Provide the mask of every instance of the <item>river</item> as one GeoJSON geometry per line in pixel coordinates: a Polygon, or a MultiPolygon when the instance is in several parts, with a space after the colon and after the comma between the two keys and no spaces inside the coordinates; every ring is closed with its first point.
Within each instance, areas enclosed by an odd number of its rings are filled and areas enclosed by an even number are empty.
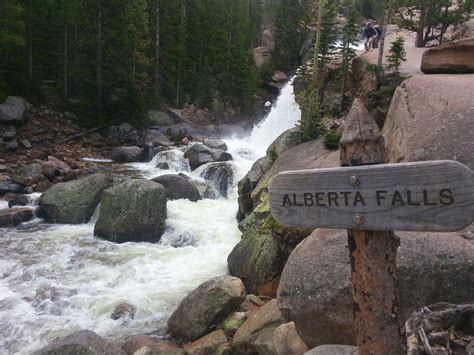
{"type": "MultiPolygon", "coordinates": [[[[282,132],[294,126],[301,116],[294,99],[291,80],[282,90],[270,113],[244,138],[226,137],[225,140],[234,159],[231,164],[234,172],[234,179],[227,198],[206,199],[196,202],[185,200],[168,201],[167,230],[158,244],[136,243],[116,244],[93,237],[95,215],[87,225],[52,225],[33,221],[16,228],[0,229],[0,354],[28,354],[42,347],[55,338],[83,329],[92,330],[110,340],[119,340],[129,335],[148,333],[164,334],[167,319],[180,300],[191,290],[207,279],[227,273],[227,256],[239,240],[241,234],[237,227],[237,181],[245,175],[255,160],[264,155],[267,147],[282,132]],[[135,318],[115,321],[110,318],[113,308],[121,302],[129,302],[138,308],[135,318]]],[[[161,174],[182,172],[198,179],[201,168],[191,173],[179,149],[165,155],[161,154],[148,163],[131,164],[129,168],[137,170],[144,178],[151,178],[161,174]],[[170,170],[161,170],[155,167],[159,161],[168,161],[170,170]]],[[[0,209],[7,208],[5,202],[0,202],[0,209]]]]}

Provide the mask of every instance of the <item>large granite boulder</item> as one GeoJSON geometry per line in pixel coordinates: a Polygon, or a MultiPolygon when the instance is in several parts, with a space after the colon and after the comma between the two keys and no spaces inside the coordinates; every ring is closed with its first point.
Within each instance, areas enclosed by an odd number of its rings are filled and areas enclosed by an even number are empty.
{"type": "Polygon", "coordinates": [[[145,241],[152,242],[158,242],[164,231],[165,226],[167,193],[164,187],[156,182],[140,179],[130,179],[105,191],[104,195],[101,201],[100,213],[94,229],[94,235],[115,242],[120,243],[132,241],[135,242],[145,241]]]}
{"type": "Polygon", "coordinates": [[[39,204],[48,222],[57,223],[74,224],[85,223],[89,221],[101,199],[103,192],[113,184],[113,179],[102,174],[95,174],[81,179],[56,184],[47,190],[40,198],[39,204]]]}
{"type": "Polygon", "coordinates": [[[20,125],[24,123],[26,114],[30,106],[24,99],[16,97],[9,96],[6,101],[2,104],[0,104],[0,123],[3,124],[16,125],[20,125]]]}
{"type": "Polygon", "coordinates": [[[185,199],[189,199],[191,201],[197,201],[201,199],[200,193],[196,186],[192,183],[190,179],[176,174],[165,174],[152,179],[155,182],[161,184],[165,188],[167,192],[167,196],[169,200],[185,199]]]}
{"type": "Polygon", "coordinates": [[[252,206],[250,211],[246,209],[247,215],[238,226],[243,233],[241,240],[234,248],[228,258],[228,265],[230,274],[241,278],[245,285],[248,292],[274,296],[280,275],[287,260],[294,246],[305,237],[309,235],[308,231],[294,228],[287,228],[280,225],[271,217],[268,198],[268,189],[273,176],[282,171],[339,166],[339,152],[330,151],[324,147],[323,139],[316,140],[293,146],[294,143],[284,144],[275,144],[275,149],[278,153],[275,161],[270,163],[268,154],[265,160],[261,161],[262,166],[254,166],[252,170],[255,176],[248,175],[248,180],[244,179],[240,186],[241,196],[245,195],[248,203],[249,195],[252,206]]]}
{"type": "Polygon", "coordinates": [[[185,151],[184,157],[189,160],[190,167],[193,170],[202,165],[213,162],[219,162],[232,160],[232,156],[228,153],[223,150],[211,148],[201,143],[198,143],[193,145],[185,151]]]}
{"type": "Polygon", "coordinates": [[[111,155],[114,162],[120,163],[124,163],[137,162],[141,161],[145,158],[143,149],[139,147],[135,146],[123,146],[121,147],[117,147],[113,149],[111,155]]]}
{"type": "Polygon", "coordinates": [[[188,341],[193,341],[205,335],[214,326],[221,322],[245,300],[245,289],[240,279],[230,276],[223,276],[211,279],[203,283],[186,296],[180,303],[169,319],[168,322],[169,332],[176,338],[188,341]]]}
{"type": "Polygon", "coordinates": [[[388,158],[388,162],[422,161],[426,160],[453,159],[465,164],[472,169],[474,168],[474,129],[474,107],[472,103],[472,94],[474,90],[474,73],[464,75],[457,75],[415,76],[403,82],[395,91],[382,133],[385,139],[388,158]]]}
{"type": "Polygon", "coordinates": [[[421,67],[422,72],[426,74],[461,74],[474,73],[474,38],[467,38],[440,45],[440,46],[432,48],[425,51],[422,58],[421,67]]]}
{"type": "Polygon", "coordinates": [[[166,135],[161,132],[157,130],[150,129],[150,130],[145,131],[145,132],[142,138],[141,144],[145,146],[151,146],[153,147],[162,146],[166,147],[174,145],[173,144],[166,135]]]}
{"type": "MultiPolygon", "coordinates": [[[[346,230],[319,229],[297,246],[288,261],[282,274],[278,292],[278,303],[285,319],[294,321],[298,334],[309,347],[315,347],[324,344],[346,344],[351,345],[355,343],[355,333],[353,319],[353,304],[350,279],[350,264],[346,230]]],[[[401,242],[397,260],[397,287],[399,299],[399,313],[401,325],[405,322],[412,311],[425,305],[441,302],[460,303],[472,301],[474,290],[474,244],[454,233],[420,233],[398,232],[401,242]]]]}
{"type": "Polygon", "coordinates": [[[125,352],[114,344],[107,341],[94,332],[86,330],[81,330],[65,337],[55,339],[51,344],[33,353],[33,355],[72,355],[76,354],[93,355],[125,355],[125,352]]]}

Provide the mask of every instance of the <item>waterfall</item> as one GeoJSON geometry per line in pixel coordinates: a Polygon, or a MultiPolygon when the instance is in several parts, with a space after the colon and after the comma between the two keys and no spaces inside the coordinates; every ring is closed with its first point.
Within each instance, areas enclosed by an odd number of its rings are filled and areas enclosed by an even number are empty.
{"type": "Polygon", "coordinates": [[[172,173],[184,173],[199,183],[202,190],[215,188],[213,197],[194,202],[187,200],[168,201],[167,228],[159,244],[133,243],[116,244],[93,237],[93,217],[90,223],[78,225],[58,225],[36,224],[22,228],[0,229],[0,332],[0,353],[28,354],[44,346],[55,338],[69,334],[80,329],[90,329],[111,340],[118,340],[126,336],[154,331],[161,335],[165,332],[166,320],[181,299],[191,290],[209,278],[227,273],[227,256],[240,238],[236,217],[238,205],[236,183],[247,173],[254,161],[264,155],[267,147],[282,132],[294,126],[300,117],[300,112],[294,101],[292,82],[284,87],[269,115],[260,122],[246,138],[225,137],[225,141],[234,160],[228,163],[233,179],[222,176],[207,166],[191,171],[181,149],[158,153],[151,162],[130,165],[146,178],[172,173]],[[134,320],[111,320],[110,315],[119,302],[129,302],[138,308],[134,320]]]}

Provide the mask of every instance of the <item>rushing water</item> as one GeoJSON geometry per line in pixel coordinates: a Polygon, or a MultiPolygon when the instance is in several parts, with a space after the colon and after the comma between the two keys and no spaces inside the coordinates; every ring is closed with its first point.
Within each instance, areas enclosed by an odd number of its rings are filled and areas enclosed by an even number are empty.
{"type": "MultiPolygon", "coordinates": [[[[291,82],[283,88],[276,103],[267,117],[245,139],[227,138],[226,142],[234,159],[231,164],[234,171],[233,184],[226,198],[206,199],[196,202],[185,200],[168,201],[167,230],[159,244],[135,243],[116,244],[93,237],[95,215],[87,225],[48,225],[36,220],[14,229],[0,229],[0,354],[28,354],[42,347],[55,338],[82,329],[92,330],[111,340],[120,340],[123,336],[151,332],[164,333],[167,318],[175,306],[188,292],[207,279],[227,272],[226,258],[241,236],[235,219],[237,211],[237,195],[236,182],[248,171],[255,160],[265,154],[265,149],[283,131],[294,126],[301,114],[294,101],[291,82]],[[127,302],[136,306],[137,312],[134,319],[112,320],[110,316],[115,306],[121,302],[127,302]]],[[[191,173],[181,149],[158,154],[150,163],[130,165],[147,179],[162,174],[184,172],[204,186],[205,182],[200,176],[202,168],[191,173]],[[156,167],[159,162],[168,162],[169,170],[163,170],[156,167]]],[[[7,208],[4,202],[0,202],[0,209],[7,208]]]]}

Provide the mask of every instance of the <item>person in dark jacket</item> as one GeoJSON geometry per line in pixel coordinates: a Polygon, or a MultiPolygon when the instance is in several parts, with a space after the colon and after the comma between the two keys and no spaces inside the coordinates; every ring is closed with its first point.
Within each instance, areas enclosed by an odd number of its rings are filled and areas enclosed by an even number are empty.
{"type": "Polygon", "coordinates": [[[377,35],[374,40],[372,45],[372,49],[377,49],[381,38],[382,36],[382,30],[377,26],[376,26],[373,28],[377,31],[377,35]]]}
{"type": "Polygon", "coordinates": [[[374,41],[378,34],[378,33],[375,28],[374,28],[370,22],[367,22],[367,24],[363,30],[363,41],[365,48],[366,51],[369,51],[372,47],[372,45],[374,41]]]}

